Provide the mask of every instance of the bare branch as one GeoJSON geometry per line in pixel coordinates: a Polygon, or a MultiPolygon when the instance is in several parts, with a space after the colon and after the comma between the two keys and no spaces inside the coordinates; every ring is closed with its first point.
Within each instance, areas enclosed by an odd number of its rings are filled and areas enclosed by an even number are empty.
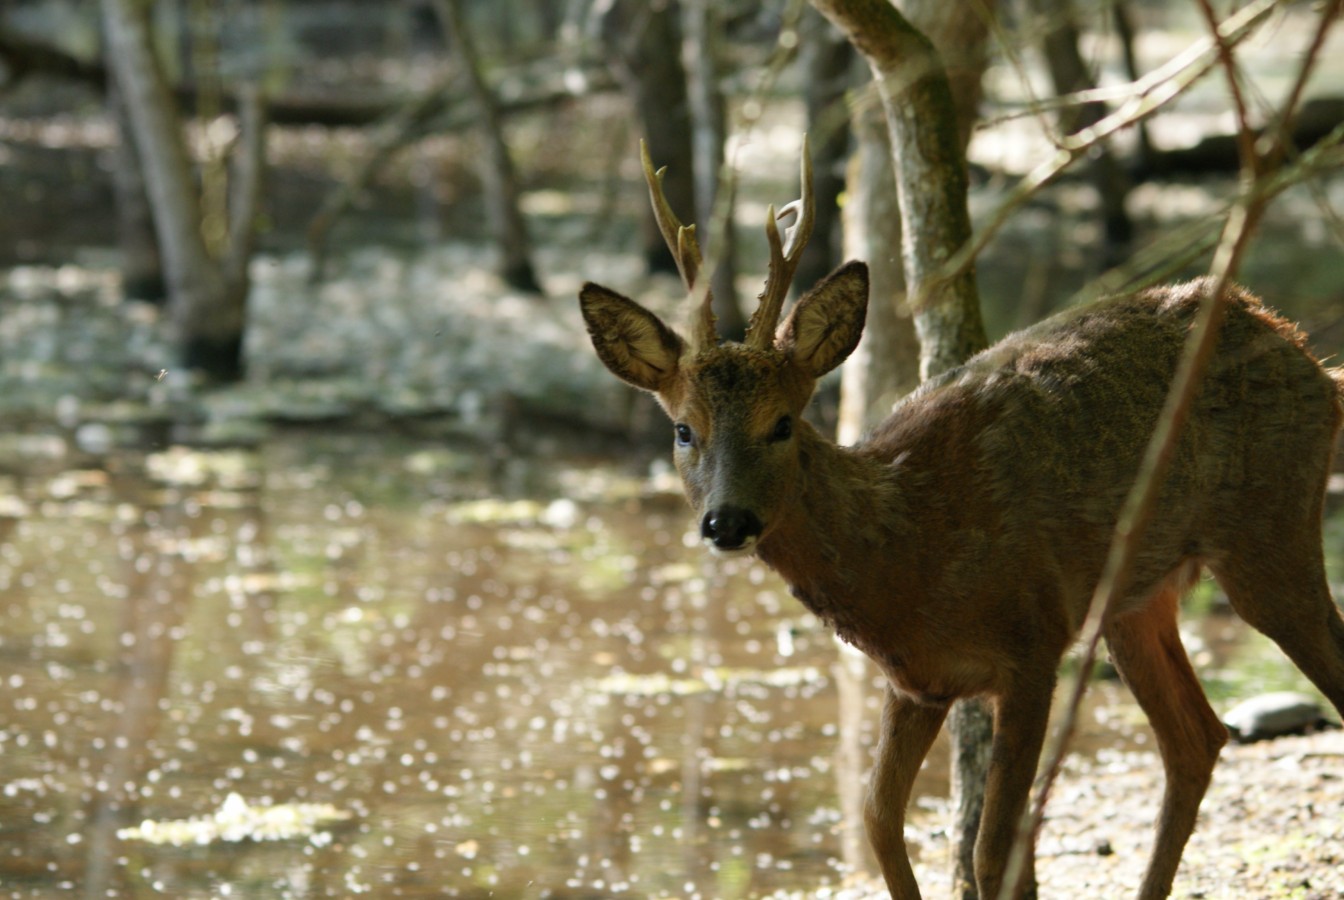
{"type": "MultiPolygon", "coordinates": [[[[1206,38],[1147,76],[1133,96],[1113,113],[1091,127],[1060,139],[1058,152],[1021,179],[1010,195],[969,241],[947,261],[945,277],[951,277],[970,268],[981,251],[1021,206],[1097,144],[1111,135],[1152,115],[1205,75],[1216,64],[1215,43],[1212,38],[1206,38]]],[[[1218,32],[1230,47],[1243,40],[1277,4],[1278,0],[1257,0],[1224,21],[1218,32]]]]}
{"type": "MultiPolygon", "coordinates": [[[[1225,295],[1260,218],[1271,199],[1297,178],[1287,177],[1257,178],[1264,166],[1275,162],[1256,155],[1253,141],[1243,147],[1243,183],[1247,186],[1228,213],[1210,268],[1211,287],[1203,299],[1165,403],[1147,447],[1140,469],[1122,508],[1101,577],[1079,636],[1085,650],[1073,677],[1064,715],[1048,753],[1039,792],[1029,811],[1023,816],[1004,880],[1005,887],[1013,885],[1025,865],[1035,834],[1041,826],[1050,789],[1059,773],[1077,718],[1105,623],[1115,600],[1128,589],[1138,548],[1155,510],[1158,493],[1204,372],[1215,348],[1226,309],[1225,295]]],[[[1344,125],[1303,155],[1296,169],[1316,166],[1344,141],[1344,125]]],[[[1236,83],[1235,64],[1206,0],[1199,0],[1219,45],[1219,54],[1231,83],[1236,83]]],[[[1235,86],[1242,135],[1252,134],[1235,86]]],[[[1307,56],[1301,68],[1310,68],[1315,56],[1307,56]]],[[[1296,91],[1287,102],[1296,103],[1296,91]]]]}
{"type": "Polygon", "coordinates": [[[1253,178],[1259,168],[1256,154],[1254,130],[1250,122],[1246,104],[1241,90],[1239,70],[1230,45],[1220,33],[1217,16],[1209,0],[1196,0],[1196,4],[1203,15],[1215,44],[1219,63],[1225,74],[1237,121],[1237,140],[1240,163],[1244,174],[1253,178]]]}
{"type": "Polygon", "coordinates": [[[1329,0],[1322,10],[1318,26],[1304,56],[1296,78],[1275,121],[1266,131],[1266,135],[1274,142],[1272,147],[1263,150],[1263,155],[1271,167],[1288,151],[1291,140],[1291,123],[1297,114],[1307,82],[1319,58],[1327,35],[1344,5],[1344,0],[1329,0]]]}

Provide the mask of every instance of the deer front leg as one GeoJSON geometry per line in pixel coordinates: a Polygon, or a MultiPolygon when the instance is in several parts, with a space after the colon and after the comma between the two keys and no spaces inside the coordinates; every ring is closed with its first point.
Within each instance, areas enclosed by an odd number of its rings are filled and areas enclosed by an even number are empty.
{"type": "MultiPolygon", "coordinates": [[[[975,850],[975,869],[978,892],[981,900],[1001,900],[1004,885],[1005,869],[1029,797],[1046,732],[1054,686],[1054,674],[1050,673],[1037,679],[1020,681],[995,700],[994,729],[982,817],[975,850]]],[[[1024,867],[1007,897],[1035,897],[1034,849],[1029,846],[1024,867]]]]}
{"type": "Polygon", "coordinates": [[[893,900],[917,900],[920,894],[910,863],[904,837],[905,812],[915,777],[947,714],[947,705],[921,703],[889,686],[882,715],[881,728],[865,811],[865,827],[893,900]]]}

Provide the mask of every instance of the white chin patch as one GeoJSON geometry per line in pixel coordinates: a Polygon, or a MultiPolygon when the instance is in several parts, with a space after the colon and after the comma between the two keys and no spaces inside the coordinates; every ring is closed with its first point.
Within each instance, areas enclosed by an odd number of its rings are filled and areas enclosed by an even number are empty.
{"type": "Polygon", "coordinates": [[[723,558],[733,558],[753,555],[758,538],[751,536],[741,547],[728,549],[719,547],[711,539],[704,539],[703,543],[716,556],[723,558]]]}

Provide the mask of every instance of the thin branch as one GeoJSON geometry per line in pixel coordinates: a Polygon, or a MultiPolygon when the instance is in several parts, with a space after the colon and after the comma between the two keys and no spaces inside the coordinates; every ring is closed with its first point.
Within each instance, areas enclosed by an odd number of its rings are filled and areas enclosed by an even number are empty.
{"type": "MultiPolygon", "coordinates": [[[[1035,193],[1051,182],[1094,146],[1117,132],[1151,116],[1201,78],[1216,64],[1215,43],[1212,38],[1206,38],[1145,77],[1142,89],[1114,112],[1090,127],[1060,139],[1057,152],[1022,178],[1007,198],[973,236],[946,264],[946,276],[951,277],[968,269],[994,236],[1035,193]]],[[[1247,37],[1255,26],[1276,6],[1279,0],[1257,0],[1225,21],[1218,29],[1222,39],[1233,45],[1247,37]]]]}
{"type": "Polygon", "coordinates": [[[1046,758],[1043,780],[1035,800],[1021,822],[1007,868],[999,900],[1012,900],[1008,889],[1017,883],[1041,824],[1051,788],[1060,771],[1090,677],[1106,618],[1113,603],[1129,586],[1137,550],[1154,513],[1158,493],[1207,364],[1213,352],[1226,309],[1225,292],[1252,233],[1259,212],[1239,202],[1229,216],[1212,266],[1213,285],[1201,303],[1172,385],[1142,461],[1139,473],[1122,509],[1100,581],[1093,596],[1080,636],[1085,649],[1076,670],[1064,715],[1046,758]]]}
{"type": "Polygon", "coordinates": [[[1236,115],[1238,151],[1242,172],[1245,177],[1254,178],[1259,167],[1256,154],[1254,130],[1250,122],[1247,108],[1241,89],[1240,73],[1230,45],[1220,33],[1217,15],[1213,9],[1210,0],[1195,0],[1203,16],[1216,45],[1218,61],[1225,74],[1229,94],[1236,115]]]}
{"type": "Polygon", "coordinates": [[[261,201],[266,173],[267,120],[266,103],[261,87],[255,83],[246,83],[238,89],[240,139],[235,151],[230,187],[229,208],[229,235],[223,263],[224,278],[232,290],[241,290],[247,283],[247,267],[253,253],[257,228],[257,216],[261,201]]]}
{"type": "MultiPolygon", "coordinates": [[[[1033,89],[1030,76],[1020,48],[1025,43],[1038,41],[1039,35],[1034,31],[1030,32],[1027,40],[1012,41],[998,17],[991,19],[991,29],[1000,48],[1016,74],[1018,82],[1027,95],[1024,110],[1012,118],[1034,117],[1042,133],[1056,148],[1062,147],[1057,128],[1046,113],[1059,109],[1064,109],[1077,104],[1065,102],[1065,96],[1059,95],[1049,101],[1039,97],[1033,89]]],[[[982,122],[978,127],[982,128],[991,123],[982,122]]]]}
{"type": "Polygon", "coordinates": [[[1322,10],[1317,28],[1303,57],[1304,61],[1276,119],[1264,132],[1275,142],[1272,148],[1264,151],[1264,155],[1271,166],[1276,165],[1291,146],[1291,122],[1298,112],[1307,83],[1320,56],[1327,34],[1344,6],[1344,0],[1329,0],[1322,10]]]}
{"type": "MultiPolygon", "coordinates": [[[[1037,797],[1020,822],[1018,836],[1010,855],[1001,900],[1006,900],[1021,874],[1043,819],[1049,792],[1060,771],[1069,740],[1072,735],[1109,611],[1116,599],[1128,589],[1137,550],[1156,509],[1158,493],[1207,364],[1214,350],[1226,309],[1225,294],[1259,220],[1272,197],[1295,180],[1275,177],[1266,185],[1255,177],[1267,161],[1252,154],[1244,160],[1243,175],[1247,187],[1229,212],[1210,269],[1212,285],[1201,304],[1162,411],[1155,426],[1138,473],[1119,516],[1103,572],[1079,636],[1085,648],[1074,675],[1064,716],[1052,741],[1037,797]]],[[[1343,125],[1305,155],[1300,162],[1316,163],[1344,138],[1343,125]]],[[[1236,72],[1230,53],[1224,59],[1232,78],[1236,72]]],[[[1315,60],[1307,57],[1302,67],[1310,67],[1315,60]]]]}

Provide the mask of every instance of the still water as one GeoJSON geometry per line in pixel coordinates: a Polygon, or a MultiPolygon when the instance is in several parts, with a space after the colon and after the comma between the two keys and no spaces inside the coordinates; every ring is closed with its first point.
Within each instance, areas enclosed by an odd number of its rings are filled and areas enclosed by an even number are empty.
{"type": "MultiPolygon", "coordinates": [[[[113,897],[753,897],[838,883],[868,867],[854,811],[881,693],[871,673],[808,619],[773,575],[752,561],[712,561],[685,537],[689,518],[675,482],[641,462],[555,454],[544,460],[507,459],[409,436],[283,432],[250,450],[162,448],[75,460],[50,439],[28,440],[0,469],[0,897],[113,897]]],[[[1082,742],[1145,752],[1145,735],[1121,687],[1102,683],[1094,692],[1082,742]]],[[[940,750],[927,764],[912,833],[926,839],[925,857],[941,854],[946,761],[940,750]]],[[[1216,634],[1209,640],[1215,670],[1225,664],[1216,634]]]]}

